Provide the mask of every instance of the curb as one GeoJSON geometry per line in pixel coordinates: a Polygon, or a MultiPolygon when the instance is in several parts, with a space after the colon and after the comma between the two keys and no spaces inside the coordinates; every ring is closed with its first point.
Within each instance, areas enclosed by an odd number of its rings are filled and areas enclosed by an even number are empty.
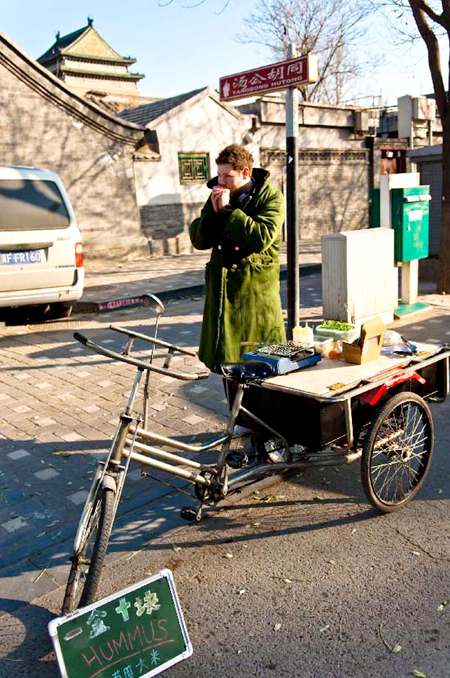
{"type": "MultiPolygon", "coordinates": [[[[145,301],[142,295],[136,295],[114,300],[93,302],[80,300],[74,303],[74,313],[89,313],[96,314],[115,311],[126,308],[140,307],[145,305],[145,301]]],[[[160,298],[162,302],[169,302],[192,297],[203,296],[205,288],[204,284],[201,284],[192,286],[154,292],[155,295],[160,298]]],[[[320,273],[322,269],[321,263],[300,264],[300,275],[303,277],[320,273]]],[[[280,271],[280,281],[285,281],[287,278],[287,268],[283,267],[280,271]]]]}

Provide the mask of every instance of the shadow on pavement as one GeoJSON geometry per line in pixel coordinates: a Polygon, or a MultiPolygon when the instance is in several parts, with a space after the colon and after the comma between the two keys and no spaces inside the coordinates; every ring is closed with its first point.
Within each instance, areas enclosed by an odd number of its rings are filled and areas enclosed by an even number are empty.
{"type": "MultiPolygon", "coordinates": [[[[1,675],[10,678],[55,678],[60,675],[55,661],[50,638],[47,632],[47,625],[55,617],[50,611],[39,605],[30,603],[24,606],[22,600],[12,601],[18,605],[14,613],[3,615],[0,621],[2,642],[0,651],[2,667],[1,675]]],[[[0,606],[4,601],[0,599],[0,606]]]]}

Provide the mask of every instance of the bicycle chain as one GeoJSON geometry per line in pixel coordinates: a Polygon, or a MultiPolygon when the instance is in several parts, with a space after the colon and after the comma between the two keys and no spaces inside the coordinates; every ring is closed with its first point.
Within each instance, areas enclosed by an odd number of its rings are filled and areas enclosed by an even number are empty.
{"type": "Polygon", "coordinates": [[[177,492],[185,494],[191,498],[194,498],[194,494],[176,486],[169,482],[165,480],[163,480],[149,473],[145,472],[146,473],[142,474],[144,476],[152,479],[159,483],[163,484],[171,488],[177,492]]]}

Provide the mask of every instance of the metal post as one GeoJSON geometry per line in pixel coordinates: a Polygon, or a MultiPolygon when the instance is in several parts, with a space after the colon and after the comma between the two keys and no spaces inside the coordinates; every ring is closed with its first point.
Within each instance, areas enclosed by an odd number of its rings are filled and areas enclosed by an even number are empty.
{"type": "MultiPolygon", "coordinates": [[[[288,87],[286,94],[286,161],[287,235],[287,317],[288,321],[287,330],[288,338],[292,339],[292,328],[299,323],[300,292],[299,265],[299,253],[298,200],[297,190],[298,178],[298,89],[294,87],[288,87]]],[[[295,58],[297,54],[295,45],[291,43],[289,47],[288,58],[295,58]]]]}

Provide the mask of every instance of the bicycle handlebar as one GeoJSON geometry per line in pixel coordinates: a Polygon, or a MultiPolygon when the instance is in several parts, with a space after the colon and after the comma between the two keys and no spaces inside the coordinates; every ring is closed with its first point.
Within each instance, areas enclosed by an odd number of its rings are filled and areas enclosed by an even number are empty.
{"type": "Polygon", "coordinates": [[[176,352],[182,353],[193,357],[197,356],[196,352],[189,350],[174,344],[169,343],[163,340],[140,333],[115,325],[110,325],[109,329],[126,335],[131,338],[135,338],[146,341],[165,348],[171,349],[176,352]]]}
{"type": "Polygon", "coordinates": [[[175,378],[187,381],[205,379],[209,377],[210,372],[188,373],[159,367],[155,365],[147,363],[142,360],[123,355],[112,350],[95,343],[79,332],[75,332],[73,336],[78,341],[88,348],[100,354],[132,365],[142,370],[152,371],[175,378]]]}

